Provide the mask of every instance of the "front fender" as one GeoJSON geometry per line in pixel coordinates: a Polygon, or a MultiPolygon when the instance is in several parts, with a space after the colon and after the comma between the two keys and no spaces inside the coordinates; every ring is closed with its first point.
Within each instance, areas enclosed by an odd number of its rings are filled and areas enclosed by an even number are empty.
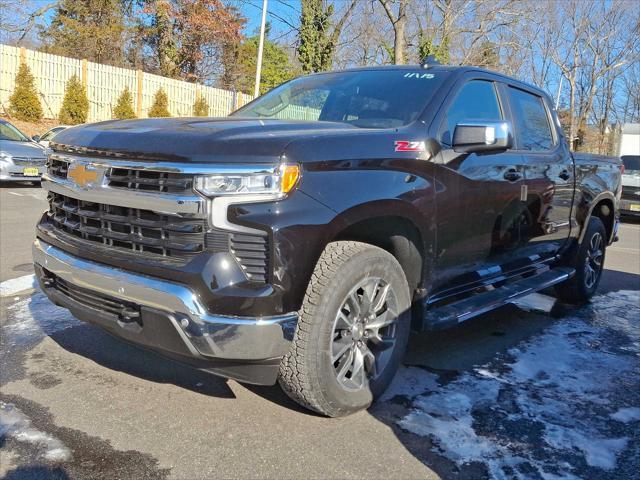
{"type": "Polygon", "coordinates": [[[435,191],[432,172],[432,163],[424,160],[402,159],[393,160],[332,162],[305,165],[304,177],[300,190],[325,205],[336,213],[336,217],[328,227],[329,238],[335,238],[340,231],[362,221],[380,217],[400,217],[408,220],[416,227],[427,244],[430,237],[434,237],[435,191]]]}
{"type": "Polygon", "coordinates": [[[371,162],[357,163],[349,160],[350,167],[345,169],[345,163],[334,162],[311,166],[304,164],[300,183],[295,191],[284,200],[272,203],[245,204],[230,207],[228,215],[230,222],[268,231],[271,247],[272,285],[276,292],[275,298],[282,299],[276,306],[280,311],[295,311],[300,308],[308,282],[322,250],[345,229],[362,221],[385,217],[401,217],[411,222],[420,232],[425,252],[432,251],[431,245],[435,239],[435,231],[431,222],[434,218],[434,192],[433,183],[429,174],[430,162],[416,161],[420,165],[411,165],[411,161],[406,162],[394,160],[391,165],[380,162],[373,166],[371,162]]]}

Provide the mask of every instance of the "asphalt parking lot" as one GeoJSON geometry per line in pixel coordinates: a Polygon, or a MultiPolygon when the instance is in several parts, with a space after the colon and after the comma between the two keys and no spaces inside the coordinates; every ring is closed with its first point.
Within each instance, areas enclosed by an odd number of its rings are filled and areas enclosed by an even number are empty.
{"type": "Polygon", "coordinates": [[[640,463],[640,223],[624,223],[619,233],[620,241],[607,250],[606,269],[599,292],[590,306],[575,308],[553,303],[549,296],[537,295],[448,331],[413,337],[401,372],[383,398],[369,410],[343,419],[326,419],[300,409],[276,387],[256,387],[216,378],[135,348],[71,317],[65,310],[53,306],[37,289],[32,289],[30,246],[35,222],[45,207],[45,193],[35,186],[0,187],[0,291],[2,295],[0,326],[0,478],[135,478],[139,479],[252,478],[568,478],[611,479],[638,478],[640,463]]]}

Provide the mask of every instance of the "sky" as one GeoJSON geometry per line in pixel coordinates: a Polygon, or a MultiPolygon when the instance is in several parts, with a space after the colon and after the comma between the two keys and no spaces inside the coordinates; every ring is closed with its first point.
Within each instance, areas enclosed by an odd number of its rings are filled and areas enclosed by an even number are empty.
{"type": "MultiPolygon", "coordinates": [[[[271,25],[271,34],[272,38],[287,34],[292,30],[290,24],[296,24],[299,20],[301,7],[300,0],[268,0],[267,11],[267,20],[271,25]]],[[[235,0],[239,8],[248,21],[245,30],[245,35],[250,36],[259,31],[262,11],[262,0],[235,0]]]]}
{"type": "MultiPolygon", "coordinates": [[[[268,0],[267,13],[267,20],[270,24],[271,30],[271,38],[276,40],[280,37],[287,36],[292,30],[291,25],[295,25],[299,20],[301,8],[300,0],[268,0]]],[[[247,23],[245,27],[244,35],[251,36],[259,32],[262,9],[262,0],[231,0],[231,3],[235,3],[238,8],[247,19],[247,23]]],[[[50,3],[50,0],[29,0],[30,11],[35,10],[39,7],[50,3]]],[[[4,18],[10,22],[18,15],[18,11],[12,11],[8,12],[2,12],[4,18]]],[[[53,8],[44,16],[45,22],[48,22],[55,12],[53,8]]]]}

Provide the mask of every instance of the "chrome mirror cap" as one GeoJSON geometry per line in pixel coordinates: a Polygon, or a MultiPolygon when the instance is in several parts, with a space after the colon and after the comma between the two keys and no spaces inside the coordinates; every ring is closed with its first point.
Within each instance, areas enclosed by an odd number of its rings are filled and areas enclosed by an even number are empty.
{"type": "Polygon", "coordinates": [[[504,150],[512,148],[513,142],[512,128],[510,122],[506,121],[487,121],[473,122],[465,121],[456,125],[454,132],[452,144],[454,151],[462,153],[483,152],[504,150]]]}

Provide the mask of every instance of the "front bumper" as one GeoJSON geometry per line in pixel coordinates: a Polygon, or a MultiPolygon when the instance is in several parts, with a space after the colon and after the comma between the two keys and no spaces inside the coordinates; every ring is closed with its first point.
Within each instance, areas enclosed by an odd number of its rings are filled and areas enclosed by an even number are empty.
{"type": "Polygon", "coordinates": [[[12,162],[0,161],[0,181],[40,181],[42,176],[46,170],[44,163],[25,163],[15,164],[12,162]],[[24,173],[26,168],[38,168],[38,175],[25,175],[24,173]]]}
{"type": "Polygon", "coordinates": [[[279,361],[288,351],[297,323],[297,313],[261,318],[224,316],[212,314],[204,307],[196,293],[185,285],[129,272],[78,258],[38,239],[33,244],[33,256],[37,275],[43,290],[55,303],[69,309],[79,319],[101,326],[117,336],[219,375],[250,383],[273,384],[276,380],[279,361]]]}
{"type": "Polygon", "coordinates": [[[620,201],[620,211],[622,215],[640,216],[640,196],[636,199],[632,199],[622,198],[620,201]]]}

